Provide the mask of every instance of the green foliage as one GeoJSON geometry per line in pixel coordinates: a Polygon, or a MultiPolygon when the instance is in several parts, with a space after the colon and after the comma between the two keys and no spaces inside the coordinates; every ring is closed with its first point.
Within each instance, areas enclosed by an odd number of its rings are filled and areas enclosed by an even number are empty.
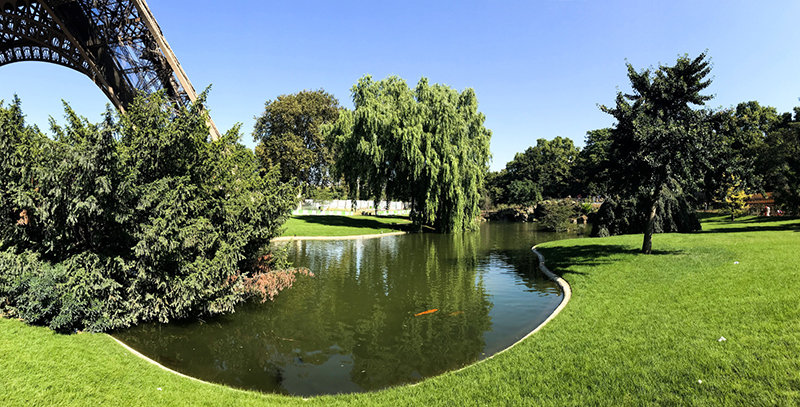
{"type": "Polygon", "coordinates": [[[543,197],[556,198],[562,198],[577,191],[577,185],[574,172],[580,150],[573,143],[569,138],[556,137],[552,140],[538,139],[536,146],[530,147],[521,153],[517,153],[512,161],[508,162],[503,170],[492,179],[496,196],[495,203],[523,206],[531,206],[542,200],[543,197]]]}
{"type": "Polygon", "coordinates": [[[330,182],[329,171],[333,156],[331,151],[322,137],[320,130],[323,125],[335,122],[339,115],[340,108],[338,100],[321,89],[314,91],[305,90],[295,94],[279,96],[275,101],[267,101],[262,115],[257,118],[252,137],[258,144],[255,151],[264,168],[280,167],[281,181],[286,182],[293,180],[297,184],[303,183],[315,186],[323,186],[330,182]]]}
{"type": "Polygon", "coordinates": [[[307,186],[304,194],[304,198],[320,201],[343,200],[348,198],[349,192],[346,185],[332,185],[330,186],[307,186]]]}
{"type": "Polygon", "coordinates": [[[514,159],[506,165],[509,184],[518,181],[528,180],[538,185],[543,196],[553,198],[563,198],[570,193],[574,184],[572,174],[573,166],[579,153],[578,149],[569,138],[556,137],[552,140],[538,139],[536,146],[528,148],[525,152],[516,154],[514,159]]]}
{"type": "Polygon", "coordinates": [[[776,202],[791,212],[800,213],[800,108],[794,108],[794,114],[784,113],[781,118],[781,124],[767,135],[764,149],[759,159],[759,167],[763,170],[766,186],[775,192],[776,202]]]}
{"type": "Polygon", "coordinates": [[[713,200],[724,203],[727,211],[737,217],[744,209],[742,201],[732,207],[725,201],[735,195],[743,196],[751,192],[773,192],[777,203],[790,211],[797,212],[800,207],[800,176],[798,170],[800,163],[797,158],[800,153],[800,109],[796,108],[794,114],[788,113],[778,114],[774,107],[761,106],[757,101],[738,104],[735,109],[722,110],[715,114],[712,121],[717,141],[712,158],[712,168],[706,175],[703,185],[706,200],[713,200]]]}
{"type": "Polygon", "coordinates": [[[129,281],[123,269],[124,265],[119,259],[101,258],[93,253],[82,253],[71,257],[60,263],[52,265],[39,259],[36,253],[28,252],[18,255],[9,250],[0,254],[0,265],[5,272],[0,283],[0,289],[6,297],[3,305],[16,304],[11,309],[16,315],[32,324],[45,325],[58,332],[69,332],[76,328],[92,331],[103,331],[130,324],[133,318],[127,312],[126,296],[123,283],[129,281]]]}
{"type": "MultiPolygon", "coordinates": [[[[593,227],[590,237],[604,237],[616,235],[643,233],[647,227],[650,205],[634,198],[626,199],[607,199],[599,209],[593,223],[593,227]]],[[[672,232],[685,233],[701,230],[701,225],[695,211],[684,194],[673,194],[669,191],[663,191],[657,204],[656,214],[653,220],[653,233],[668,233],[672,232]]]]}
{"type": "Polygon", "coordinates": [[[490,154],[489,147],[491,132],[484,127],[484,115],[478,111],[477,97],[471,88],[460,93],[444,85],[430,85],[424,77],[412,91],[403,79],[393,76],[376,82],[369,76],[364,76],[352,89],[355,111],[343,111],[335,125],[326,127],[324,131],[335,151],[334,175],[343,177],[353,197],[410,201],[412,208],[411,218],[417,225],[428,224],[443,232],[472,228],[479,213],[480,194],[490,154]]]}
{"type": "Polygon", "coordinates": [[[242,282],[252,261],[279,229],[295,202],[293,188],[278,183],[276,171],[260,176],[257,158],[238,142],[238,127],[216,141],[209,141],[202,97],[195,105],[173,112],[161,94],[138,98],[116,122],[110,110],[102,124],[92,125],[65,106],[67,123],[63,128],[53,124],[54,139],[47,138],[36,129],[25,125],[17,99],[8,109],[0,104],[0,148],[3,152],[0,206],[3,216],[0,223],[3,275],[0,285],[1,306],[34,323],[44,324],[62,332],[77,329],[102,331],[149,320],[165,321],[196,315],[228,312],[244,298],[242,282]]]}
{"type": "Polygon", "coordinates": [[[609,166],[610,162],[608,157],[611,141],[611,133],[612,129],[608,128],[588,131],[585,140],[585,147],[580,151],[576,165],[575,175],[581,182],[584,191],[591,196],[604,195],[608,192],[610,183],[609,176],[609,166]]]}
{"type": "Polygon", "coordinates": [[[647,69],[637,73],[631,64],[626,65],[634,94],[627,95],[618,91],[615,107],[601,106],[601,110],[613,116],[618,121],[609,134],[608,157],[610,192],[615,195],[634,198],[643,205],[646,221],[642,252],[651,253],[654,224],[658,204],[665,189],[688,191],[695,186],[713,164],[711,160],[714,150],[714,141],[709,112],[702,110],[695,110],[689,105],[703,105],[713,97],[699,94],[712,83],[707,77],[710,73],[711,67],[704,53],[695,58],[679,57],[674,66],[660,66],[654,71],[647,69]]]}
{"type": "Polygon", "coordinates": [[[481,205],[481,209],[488,210],[496,207],[505,203],[506,198],[506,170],[505,169],[496,172],[488,171],[485,176],[483,187],[481,194],[483,198],[481,205]]]}
{"type": "Polygon", "coordinates": [[[506,191],[506,202],[513,205],[524,206],[526,207],[533,206],[538,202],[542,200],[542,192],[540,186],[531,179],[524,179],[520,180],[512,180],[508,185],[506,191]]]}
{"type": "Polygon", "coordinates": [[[755,101],[738,104],[735,109],[727,109],[716,112],[711,119],[715,137],[711,159],[711,165],[701,184],[703,197],[706,202],[714,200],[723,202],[731,186],[731,180],[735,178],[739,188],[743,191],[757,191],[764,192],[764,168],[770,160],[763,161],[761,158],[766,147],[766,137],[780,125],[781,121],[774,108],[761,106],[755,101]]]}
{"type": "Polygon", "coordinates": [[[573,200],[565,200],[556,201],[546,201],[541,204],[544,214],[540,220],[540,223],[545,229],[556,232],[561,232],[566,231],[570,228],[571,218],[578,216],[580,207],[573,200]]]}

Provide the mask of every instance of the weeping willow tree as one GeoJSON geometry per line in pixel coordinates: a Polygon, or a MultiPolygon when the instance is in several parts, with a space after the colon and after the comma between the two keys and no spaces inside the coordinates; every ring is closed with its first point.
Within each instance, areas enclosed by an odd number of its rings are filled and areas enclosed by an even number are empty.
{"type": "Polygon", "coordinates": [[[335,152],[334,176],[344,179],[350,188],[352,198],[403,200],[412,204],[411,219],[418,225],[432,225],[437,231],[446,232],[472,228],[479,213],[480,191],[490,156],[489,147],[491,131],[484,127],[485,116],[478,111],[478,102],[474,90],[468,88],[461,93],[447,86],[438,84],[430,85],[425,77],[412,90],[403,79],[393,76],[375,82],[371,76],[364,76],[352,89],[354,111],[344,110],[336,123],[323,129],[335,152]]]}

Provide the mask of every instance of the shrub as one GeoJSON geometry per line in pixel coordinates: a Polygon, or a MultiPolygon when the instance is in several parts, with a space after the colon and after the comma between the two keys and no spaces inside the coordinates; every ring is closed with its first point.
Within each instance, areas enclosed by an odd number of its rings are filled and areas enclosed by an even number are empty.
{"type": "Polygon", "coordinates": [[[544,214],[540,221],[542,226],[549,230],[557,232],[562,232],[568,230],[570,226],[571,219],[579,214],[580,206],[571,200],[567,199],[559,201],[546,201],[541,204],[541,209],[544,214]]]}
{"type": "MultiPolygon", "coordinates": [[[[593,223],[593,227],[590,237],[603,237],[616,235],[644,233],[647,212],[641,202],[634,198],[622,199],[609,199],[605,201],[599,209],[593,223]]],[[[655,220],[654,233],[666,233],[673,232],[686,233],[701,230],[701,226],[695,211],[685,197],[664,193],[658,203],[655,220]]]]}
{"type": "Polygon", "coordinates": [[[252,261],[276,234],[294,205],[296,193],[290,186],[278,184],[276,172],[261,173],[255,155],[238,142],[238,126],[217,141],[208,141],[207,117],[198,103],[176,111],[168,107],[162,94],[138,98],[123,116],[108,112],[102,124],[90,124],[66,106],[66,127],[53,126],[54,139],[44,136],[36,127],[25,126],[18,99],[7,108],[0,103],[0,214],[0,268],[0,307],[33,323],[45,325],[62,332],[78,330],[103,331],[151,320],[167,321],[192,316],[229,312],[249,295],[242,278],[229,283],[232,276],[252,277],[252,261]]]}

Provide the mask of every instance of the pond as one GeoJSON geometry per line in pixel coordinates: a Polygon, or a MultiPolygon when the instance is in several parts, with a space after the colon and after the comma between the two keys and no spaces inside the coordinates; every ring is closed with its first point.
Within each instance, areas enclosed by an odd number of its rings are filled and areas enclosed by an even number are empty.
{"type": "Polygon", "coordinates": [[[413,382],[466,366],[509,347],[544,321],[562,301],[561,288],[540,273],[531,246],[547,241],[585,236],[585,229],[559,234],[540,231],[534,223],[484,223],[479,231],[453,234],[415,234],[368,239],[332,241],[290,241],[290,258],[295,266],[310,268],[315,277],[299,276],[293,287],[280,293],[273,302],[242,304],[234,314],[167,324],[149,323],[115,333],[115,337],[165,366],[200,379],[246,389],[303,396],[368,391],[413,382]]]}

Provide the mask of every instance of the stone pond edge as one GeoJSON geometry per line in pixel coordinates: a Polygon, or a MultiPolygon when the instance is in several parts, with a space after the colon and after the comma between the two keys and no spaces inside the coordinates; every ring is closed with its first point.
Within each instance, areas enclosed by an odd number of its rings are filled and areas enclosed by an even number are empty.
{"type": "MultiPolygon", "coordinates": [[[[543,255],[536,250],[537,246],[533,246],[531,250],[538,257],[540,270],[549,278],[557,283],[562,288],[563,298],[558,307],[545,320],[529,333],[508,347],[482,360],[452,371],[448,373],[456,373],[491,359],[511,349],[537,332],[554,318],[564,309],[571,298],[571,289],[569,285],[565,280],[548,269],[545,265],[545,259],[543,255]]],[[[171,369],[142,354],[116,338],[110,335],[108,336],[134,355],[166,371],[191,380],[240,392],[247,392],[249,391],[217,383],[209,382],[187,375],[171,369]]],[[[405,234],[407,232],[396,232],[387,234],[369,235],[350,236],[338,237],[334,236],[326,237],[315,237],[309,238],[305,237],[277,238],[286,241],[295,239],[300,240],[332,240],[349,239],[372,238],[393,235],[405,234]]],[[[410,386],[415,386],[427,380],[423,380],[416,383],[410,384],[410,386]]],[[[296,396],[286,396],[291,398],[296,396]]],[[[309,400],[304,397],[303,400],[309,400]]]]}
{"type": "Polygon", "coordinates": [[[562,290],[563,298],[558,307],[552,312],[550,316],[527,335],[507,349],[509,349],[532,335],[538,331],[549,322],[553,319],[564,309],[571,298],[571,288],[567,281],[562,278],[548,269],[545,264],[545,258],[540,252],[536,250],[537,246],[533,246],[531,249],[534,254],[536,254],[539,259],[539,267],[542,272],[559,285],[562,290]]]}
{"type": "MultiPolygon", "coordinates": [[[[553,319],[564,309],[571,298],[571,288],[565,280],[548,269],[545,265],[545,259],[543,255],[536,250],[537,246],[533,246],[531,249],[534,254],[538,256],[540,270],[549,278],[558,284],[562,290],[563,296],[562,300],[557,308],[541,323],[529,333],[508,347],[484,359],[484,361],[491,359],[511,349],[537,332],[553,319]]],[[[468,365],[463,368],[459,369],[459,371],[469,367],[468,365]]]]}
{"type": "MultiPolygon", "coordinates": [[[[169,368],[141,353],[126,344],[120,340],[108,334],[105,334],[110,338],[115,341],[121,346],[135,356],[170,373],[198,382],[213,386],[235,391],[240,392],[249,393],[251,391],[230,386],[218,383],[210,382],[194,377],[190,376],[169,368]]],[[[157,390],[163,390],[160,386],[157,390]]]]}
{"type": "MultiPolygon", "coordinates": [[[[545,265],[545,259],[543,255],[536,250],[537,246],[533,246],[531,249],[534,254],[536,254],[539,260],[539,268],[546,276],[558,284],[562,290],[563,296],[562,300],[557,308],[546,319],[530,332],[520,339],[506,348],[484,359],[455,370],[450,371],[444,374],[454,374],[475,366],[492,359],[501,354],[513,348],[530,337],[537,332],[557,316],[567,305],[571,298],[571,288],[565,280],[548,269],[545,265]]],[[[409,384],[409,386],[417,386],[428,379],[415,383],[409,384]]]]}

